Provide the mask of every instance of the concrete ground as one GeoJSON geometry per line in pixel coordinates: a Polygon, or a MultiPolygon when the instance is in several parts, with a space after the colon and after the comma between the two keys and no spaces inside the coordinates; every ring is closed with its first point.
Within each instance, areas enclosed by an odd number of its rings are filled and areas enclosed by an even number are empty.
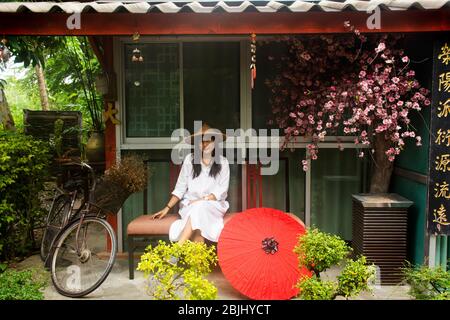
{"type": "MultiPolygon", "coordinates": [[[[135,271],[135,280],[129,280],[128,275],[128,263],[126,259],[120,258],[116,262],[110,274],[103,284],[96,291],[81,299],[94,300],[146,300],[150,299],[146,292],[146,281],[142,272],[135,271]]],[[[365,292],[352,299],[361,300],[397,300],[412,299],[407,293],[409,288],[403,285],[396,286],[375,286],[373,292],[365,292]]],[[[242,300],[247,298],[234,289],[229,283],[221,272],[220,268],[216,268],[207,278],[214,283],[218,289],[218,299],[225,300],[242,300]]],[[[49,279],[48,285],[44,292],[45,300],[60,300],[73,299],[61,295],[55,290],[51,282],[49,273],[44,270],[42,261],[40,259],[39,255],[34,255],[16,265],[18,269],[22,269],[32,267],[46,273],[49,279]]],[[[322,278],[329,279],[334,278],[338,272],[338,268],[333,268],[322,274],[322,278]]],[[[343,299],[341,296],[337,299],[343,299]]]]}

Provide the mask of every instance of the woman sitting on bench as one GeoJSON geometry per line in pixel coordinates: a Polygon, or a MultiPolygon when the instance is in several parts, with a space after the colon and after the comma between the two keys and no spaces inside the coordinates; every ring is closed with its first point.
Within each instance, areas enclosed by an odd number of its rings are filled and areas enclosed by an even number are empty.
{"type": "MultiPolygon", "coordinates": [[[[223,217],[230,205],[226,200],[229,186],[230,173],[229,164],[226,158],[221,155],[215,156],[217,131],[204,124],[201,131],[189,137],[187,141],[194,145],[194,152],[185,157],[176,185],[169,202],[164,209],[152,215],[152,219],[160,219],[166,215],[174,205],[181,201],[179,215],[182,217],[171,224],[168,239],[182,243],[189,239],[196,242],[202,242],[206,239],[213,242],[217,242],[224,225],[223,217]]],[[[220,134],[222,141],[227,137],[220,134]]]]}

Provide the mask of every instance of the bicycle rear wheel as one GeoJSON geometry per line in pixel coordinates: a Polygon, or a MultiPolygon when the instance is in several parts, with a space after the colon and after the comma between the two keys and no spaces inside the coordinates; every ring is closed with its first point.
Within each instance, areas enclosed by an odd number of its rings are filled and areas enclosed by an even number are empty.
{"type": "Polygon", "coordinates": [[[80,223],[80,219],[73,221],[60,235],[55,242],[55,247],[51,262],[51,275],[52,281],[57,291],[63,295],[70,297],[82,297],[92,292],[100,286],[109,274],[113,266],[116,257],[117,243],[114,231],[110,225],[105,220],[94,217],[85,217],[82,223],[78,237],[78,246],[76,241],[77,230],[80,223]]]}
{"type": "Polygon", "coordinates": [[[67,223],[68,219],[68,215],[71,203],[71,199],[70,196],[64,194],[60,194],[54,201],[51,208],[49,213],[46,219],[46,224],[41,243],[40,254],[41,259],[45,262],[49,254],[51,246],[58,233],[67,223]]]}

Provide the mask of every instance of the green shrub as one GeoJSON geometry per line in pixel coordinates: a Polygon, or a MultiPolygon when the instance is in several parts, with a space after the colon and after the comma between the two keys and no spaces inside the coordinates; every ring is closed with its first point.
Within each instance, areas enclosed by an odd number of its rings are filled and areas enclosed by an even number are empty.
{"type": "Polygon", "coordinates": [[[296,286],[300,291],[300,295],[303,300],[333,300],[336,295],[336,290],[337,290],[335,282],[331,281],[322,280],[314,275],[311,277],[307,277],[300,280],[296,286]]]}
{"type": "Polygon", "coordinates": [[[44,296],[42,291],[46,285],[46,281],[44,276],[35,270],[30,269],[28,270],[18,271],[11,269],[9,269],[0,274],[0,300],[42,300],[44,296]]]}
{"type": "Polygon", "coordinates": [[[442,267],[430,268],[427,266],[413,266],[409,264],[402,269],[406,281],[410,286],[409,294],[416,299],[421,300],[450,300],[450,271],[445,271],[442,267]]]}
{"type": "Polygon", "coordinates": [[[344,260],[351,252],[351,248],[340,237],[322,232],[317,229],[308,229],[305,234],[300,237],[294,251],[298,255],[299,265],[300,268],[306,268],[315,274],[310,278],[304,277],[299,280],[296,286],[299,290],[299,298],[307,300],[330,300],[334,299],[338,296],[350,297],[358,295],[361,291],[369,289],[369,280],[375,276],[375,269],[373,265],[368,265],[364,255],[355,261],[351,259],[346,259],[346,265],[338,276],[336,281],[326,281],[321,279],[320,273],[337,264],[344,260]]]}
{"type": "Polygon", "coordinates": [[[304,235],[299,238],[298,245],[294,248],[294,252],[298,255],[300,265],[304,266],[309,270],[314,272],[316,276],[320,278],[320,272],[322,272],[334,265],[338,264],[342,259],[349,255],[351,250],[344,241],[340,237],[322,232],[315,228],[313,229],[308,229],[304,235]]]}
{"type": "Polygon", "coordinates": [[[149,281],[147,292],[156,299],[161,300],[169,300],[182,299],[195,300],[199,299],[206,300],[211,300],[217,298],[217,288],[204,277],[211,272],[211,268],[217,263],[217,257],[213,247],[207,247],[206,244],[187,241],[182,244],[177,243],[167,244],[160,240],[156,247],[149,246],[143,255],[137,269],[144,272],[149,281]]]}
{"type": "Polygon", "coordinates": [[[47,174],[47,167],[50,159],[47,143],[32,138],[19,133],[0,132],[0,262],[18,256],[26,255],[32,249],[34,239],[33,230],[35,226],[45,213],[41,210],[40,200],[38,194],[43,188],[44,180],[47,174]]]}
{"type": "Polygon", "coordinates": [[[368,267],[366,259],[363,255],[360,258],[354,261],[355,260],[348,259],[345,267],[337,278],[338,280],[337,294],[346,297],[350,297],[358,295],[361,292],[365,290],[369,290],[369,281],[375,274],[375,268],[373,265],[368,267]]]}

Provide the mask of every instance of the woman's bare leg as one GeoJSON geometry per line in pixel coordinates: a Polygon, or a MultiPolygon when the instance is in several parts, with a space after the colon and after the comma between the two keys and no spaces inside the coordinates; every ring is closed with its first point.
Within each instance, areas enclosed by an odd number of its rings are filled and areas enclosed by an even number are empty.
{"type": "Polygon", "coordinates": [[[201,231],[197,229],[197,230],[194,231],[193,238],[193,242],[198,242],[203,243],[205,242],[205,238],[202,236],[201,235],[201,231]]]}
{"type": "Polygon", "coordinates": [[[182,244],[186,241],[190,239],[193,233],[190,216],[182,232],[178,241],[178,243],[182,244]]]}

